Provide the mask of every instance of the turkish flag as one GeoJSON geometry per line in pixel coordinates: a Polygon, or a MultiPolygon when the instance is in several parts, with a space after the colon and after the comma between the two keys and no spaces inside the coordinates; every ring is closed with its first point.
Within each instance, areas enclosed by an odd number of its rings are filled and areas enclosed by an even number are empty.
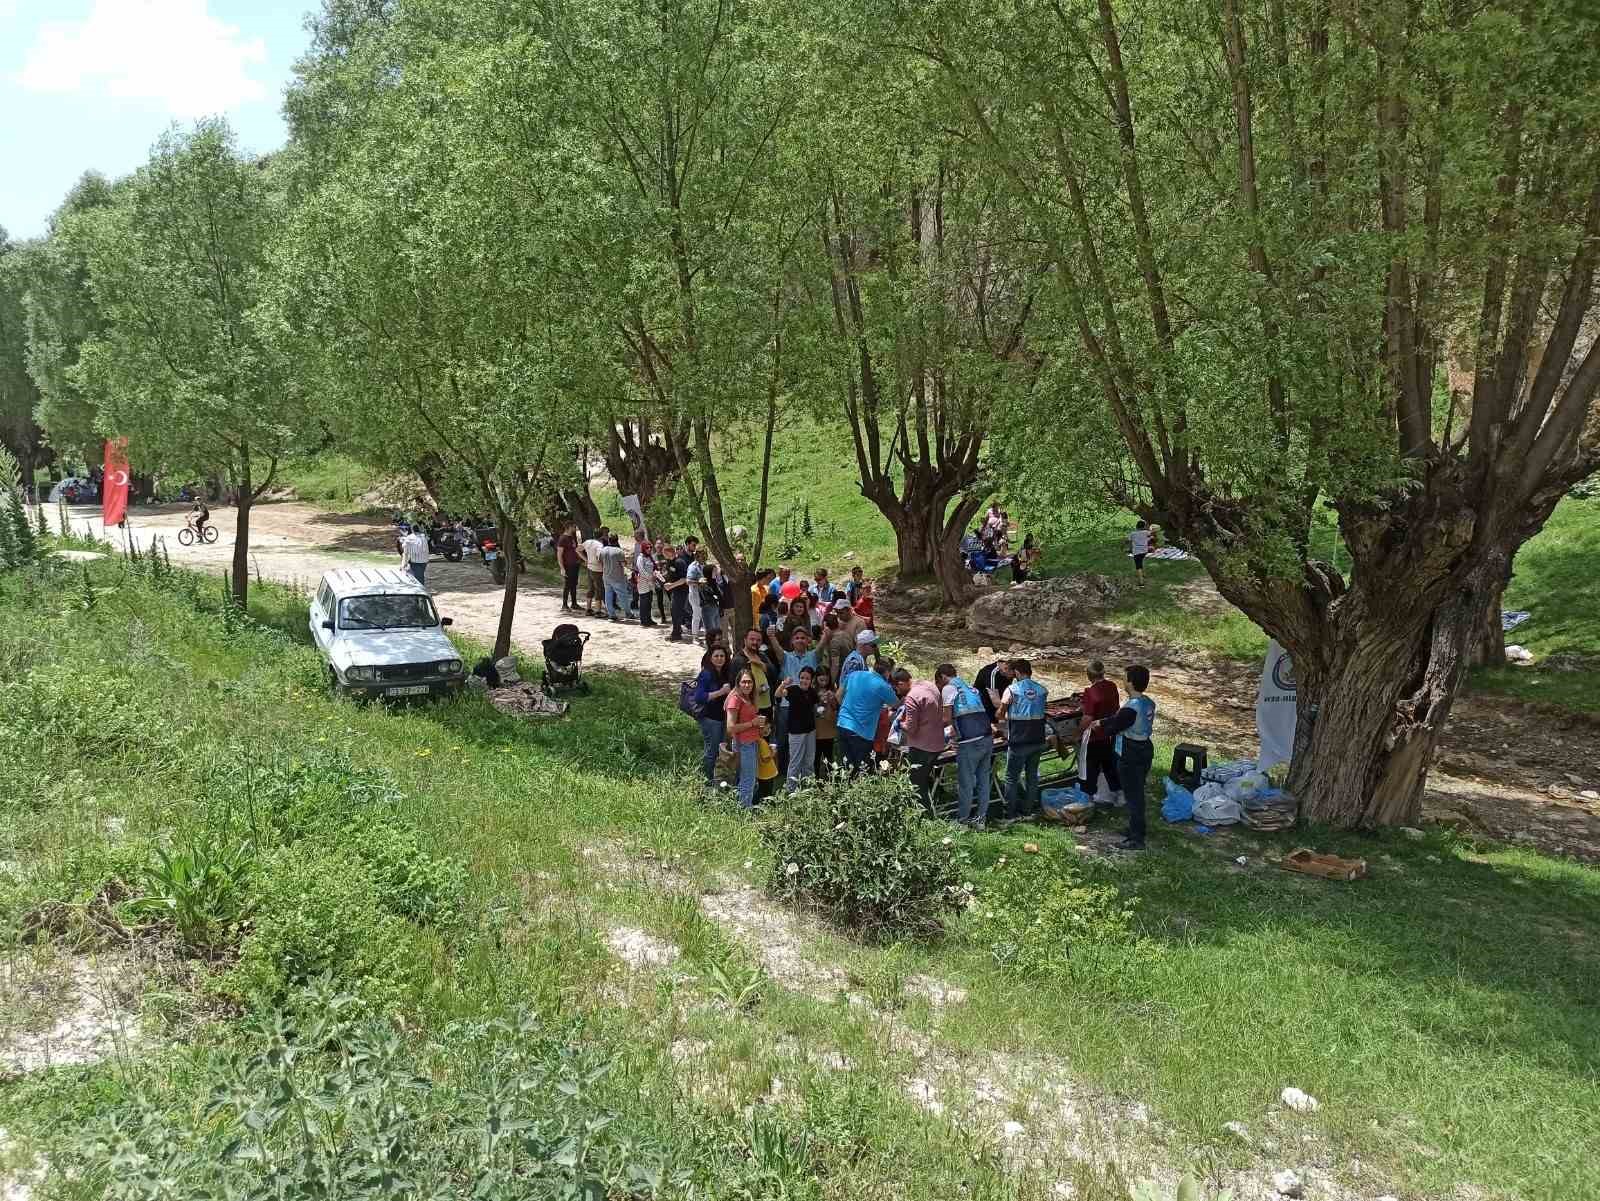
{"type": "Polygon", "coordinates": [[[102,503],[103,527],[108,528],[119,525],[124,521],[128,503],[130,478],[126,455],[126,438],[106,441],[104,448],[104,473],[102,483],[102,503]]]}

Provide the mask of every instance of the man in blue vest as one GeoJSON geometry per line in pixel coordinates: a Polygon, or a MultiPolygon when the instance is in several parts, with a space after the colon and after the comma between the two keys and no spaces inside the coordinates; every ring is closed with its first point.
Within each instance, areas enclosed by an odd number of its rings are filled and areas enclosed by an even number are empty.
{"type": "Polygon", "coordinates": [[[1138,664],[1128,667],[1127,678],[1131,692],[1127,700],[1115,714],[1094,724],[1116,739],[1116,752],[1120,760],[1122,784],[1128,807],[1129,823],[1119,849],[1135,851],[1144,849],[1146,833],[1145,797],[1146,781],[1153,759],[1152,735],[1157,706],[1146,693],[1149,686],[1149,669],[1138,664]]]}
{"type": "Polygon", "coordinates": [[[993,728],[988,712],[978,691],[960,678],[953,664],[945,663],[936,667],[936,682],[939,688],[945,724],[950,728],[957,755],[958,787],[957,823],[978,830],[985,829],[992,792],[993,728]]]}
{"type": "Polygon", "coordinates": [[[1011,662],[1012,683],[1005,690],[997,714],[997,722],[1006,731],[1007,745],[1006,799],[1008,820],[1017,820],[1035,811],[1039,800],[1039,762],[1046,745],[1046,713],[1047,689],[1032,679],[1031,663],[1025,659],[1018,659],[1011,662]]]}

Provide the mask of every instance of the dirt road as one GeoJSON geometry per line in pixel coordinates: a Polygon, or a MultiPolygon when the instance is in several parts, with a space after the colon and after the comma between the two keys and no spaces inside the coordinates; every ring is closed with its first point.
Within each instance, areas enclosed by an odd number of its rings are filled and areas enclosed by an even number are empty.
{"type": "MultiPolygon", "coordinates": [[[[250,538],[253,575],[312,588],[327,570],[360,565],[397,565],[391,526],[370,516],[329,513],[298,502],[262,504],[252,510],[250,538]]],[[[560,588],[524,579],[519,589],[512,641],[537,664],[541,643],[558,623],[573,621],[592,635],[585,652],[585,665],[617,668],[669,679],[690,677],[698,670],[701,652],[691,644],[667,641],[668,627],[652,629],[562,613],[560,588]]],[[[452,617],[457,630],[491,644],[497,631],[502,591],[476,556],[451,564],[436,556],[428,568],[427,582],[442,615],[452,617]]],[[[216,544],[184,548],[175,535],[185,525],[187,506],[131,509],[129,525],[142,547],[159,533],[174,561],[220,569],[232,564],[235,514],[231,508],[212,509],[219,534],[216,544]]],[[[95,508],[74,509],[74,529],[105,537],[95,508]]],[[[121,545],[122,532],[113,528],[109,540],[121,545]]]]}
{"type": "MultiPolygon", "coordinates": [[[[1430,815],[1504,840],[1522,843],[1600,863],[1600,725],[1581,715],[1552,713],[1500,697],[1466,695],[1458,700],[1429,780],[1426,806],[1430,815]]],[[[1241,754],[1253,752],[1256,666],[1179,652],[1121,630],[1093,629],[1065,657],[1039,660],[1035,674],[1055,692],[1082,687],[1081,665],[1094,656],[1111,663],[1145,661],[1155,669],[1162,712],[1189,740],[1241,754]]],[[[251,546],[254,571],[267,578],[313,587],[324,571],[341,566],[395,562],[392,526],[368,516],[330,513],[297,502],[262,504],[252,514],[251,546]]],[[[648,629],[561,613],[559,587],[526,578],[520,588],[513,638],[519,649],[537,662],[540,643],[558,623],[572,621],[593,634],[585,655],[585,666],[617,668],[663,681],[683,679],[697,671],[701,652],[691,644],[667,642],[667,628],[648,629]]],[[[427,578],[441,612],[454,618],[457,629],[489,643],[496,633],[501,592],[475,557],[457,565],[434,559],[427,578]]],[[[903,641],[915,662],[930,664],[947,658],[972,671],[1006,647],[984,648],[956,622],[945,616],[896,618],[890,611],[880,623],[887,637],[903,641]]],[[[175,536],[185,521],[186,507],[133,509],[129,523],[143,546],[162,533],[175,560],[220,569],[232,561],[234,515],[231,509],[214,509],[220,536],[213,546],[180,547],[175,536]]],[[[97,508],[74,510],[74,529],[102,536],[97,508]]]]}

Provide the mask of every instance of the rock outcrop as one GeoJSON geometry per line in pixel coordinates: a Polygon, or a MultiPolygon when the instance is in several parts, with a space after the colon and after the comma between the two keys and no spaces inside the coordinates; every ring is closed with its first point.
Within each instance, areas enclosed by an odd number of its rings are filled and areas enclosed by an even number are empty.
{"type": "Polygon", "coordinates": [[[1118,599],[1122,586],[1095,572],[1028,582],[1014,587],[996,587],[973,602],[967,614],[967,629],[977,634],[1039,646],[1074,641],[1083,626],[1103,615],[1118,599]]]}

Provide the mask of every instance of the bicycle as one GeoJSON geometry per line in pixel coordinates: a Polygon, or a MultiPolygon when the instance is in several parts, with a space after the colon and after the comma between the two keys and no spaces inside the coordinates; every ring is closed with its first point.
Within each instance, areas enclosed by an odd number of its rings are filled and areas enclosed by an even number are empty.
{"type": "MultiPolygon", "coordinates": [[[[197,531],[193,518],[187,520],[184,528],[179,531],[177,537],[180,545],[187,547],[196,543],[197,531]]],[[[203,544],[214,544],[219,536],[216,527],[208,522],[198,529],[198,537],[203,544]]]]}

